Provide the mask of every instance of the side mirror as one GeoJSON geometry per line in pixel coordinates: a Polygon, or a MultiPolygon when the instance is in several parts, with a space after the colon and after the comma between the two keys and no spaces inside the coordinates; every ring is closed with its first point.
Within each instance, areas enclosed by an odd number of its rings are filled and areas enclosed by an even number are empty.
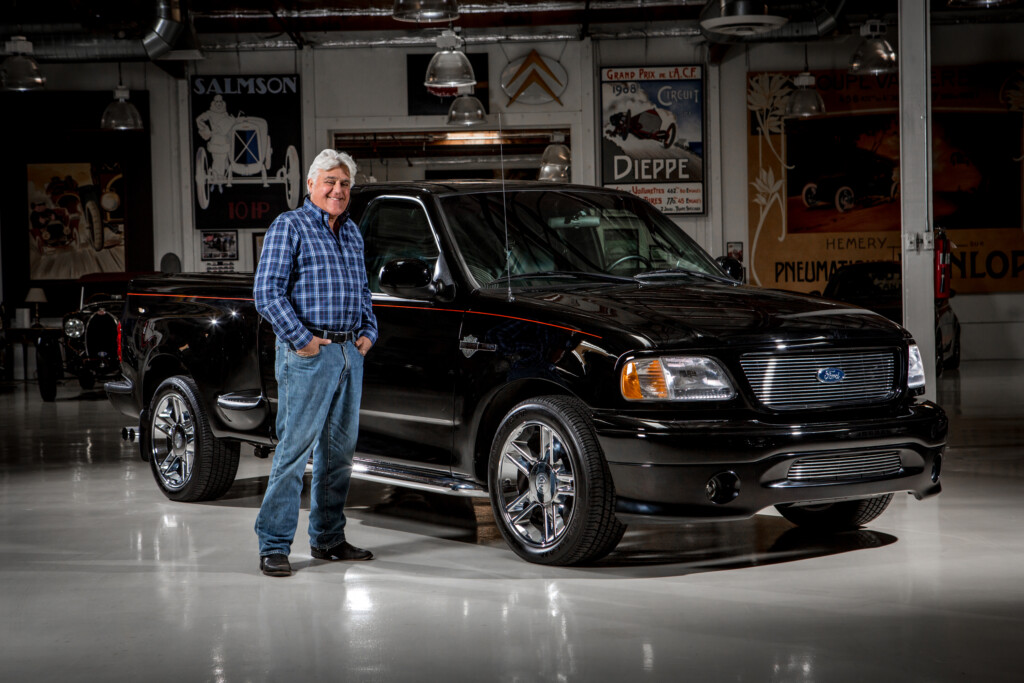
{"type": "Polygon", "coordinates": [[[381,290],[390,295],[399,297],[423,300],[432,300],[445,293],[447,288],[444,284],[432,281],[432,270],[427,263],[419,259],[396,259],[386,263],[380,271],[379,280],[381,290]]]}
{"type": "Polygon", "coordinates": [[[743,282],[744,274],[742,263],[738,260],[732,257],[724,256],[720,256],[715,260],[730,278],[738,282],[743,282]]]}

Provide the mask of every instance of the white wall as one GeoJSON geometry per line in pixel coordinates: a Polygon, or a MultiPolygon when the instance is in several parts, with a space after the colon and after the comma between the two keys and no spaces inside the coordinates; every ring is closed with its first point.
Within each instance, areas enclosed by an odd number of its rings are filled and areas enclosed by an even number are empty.
{"type": "MultiPolygon", "coordinates": [[[[470,47],[470,51],[489,53],[490,121],[505,128],[565,126],[571,130],[574,181],[597,183],[598,75],[601,65],[705,64],[707,50],[697,39],[670,39],[519,43],[470,47]],[[507,108],[498,82],[504,65],[534,48],[547,57],[559,59],[570,75],[564,105],[507,108]]],[[[442,116],[406,117],[405,54],[409,51],[429,53],[432,49],[367,48],[290,51],[213,53],[192,68],[198,74],[300,73],[303,96],[303,168],[329,141],[332,132],[434,129],[444,125],[442,116]]],[[[720,63],[706,65],[705,171],[707,215],[675,217],[675,221],[713,255],[724,254],[726,241],[747,241],[747,142],[746,73],[750,68],[792,70],[803,67],[803,44],[755,44],[730,46],[720,63]]],[[[201,270],[199,238],[192,226],[191,173],[187,82],[173,79],[154,65],[124,64],[125,82],[132,88],[150,90],[153,179],[154,263],[169,251],[181,255],[184,270],[201,270]]],[[[962,322],[964,358],[1024,358],[1024,294],[955,296],[952,303],[962,322]]],[[[933,29],[933,66],[1024,60],[1024,41],[1019,40],[1019,25],[940,27],[933,29]]],[[[57,90],[114,88],[117,65],[47,65],[48,87],[57,90]]],[[[811,69],[844,69],[858,38],[850,36],[811,44],[808,56],[811,69]]],[[[241,247],[236,268],[241,271],[252,269],[250,250],[241,247]]],[[[241,230],[238,243],[249,245],[249,231],[241,230]]]]}

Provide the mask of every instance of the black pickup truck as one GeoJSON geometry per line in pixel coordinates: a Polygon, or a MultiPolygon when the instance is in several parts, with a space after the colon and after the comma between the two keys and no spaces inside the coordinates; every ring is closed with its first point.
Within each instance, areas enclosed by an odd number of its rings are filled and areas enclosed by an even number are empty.
{"type": "MultiPolygon", "coordinates": [[[[743,520],[772,505],[795,524],[842,531],[881,515],[894,493],[907,492],[920,499],[937,493],[948,419],[938,405],[922,400],[924,373],[919,350],[905,329],[872,312],[825,300],[741,285],[669,219],[630,193],[553,183],[416,182],[355,187],[349,207],[364,237],[367,272],[381,335],[366,359],[355,477],[458,495],[489,496],[497,524],[513,550],[528,561],[560,565],[593,561],[614,549],[630,519],[743,520]]],[[[252,307],[252,276],[196,274],[137,278],[130,288],[121,330],[121,378],[104,386],[118,410],[138,421],[142,458],[150,462],[158,486],[172,500],[195,501],[220,497],[232,486],[242,442],[264,456],[273,449],[276,396],[273,332],[252,307]]]]}

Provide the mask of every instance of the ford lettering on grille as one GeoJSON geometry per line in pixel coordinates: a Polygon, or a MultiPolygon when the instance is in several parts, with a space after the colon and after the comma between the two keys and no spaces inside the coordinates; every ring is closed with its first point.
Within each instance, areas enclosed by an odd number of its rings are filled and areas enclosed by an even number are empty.
{"type": "Polygon", "coordinates": [[[841,382],[845,379],[846,375],[842,369],[838,367],[827,367],[818,370],[817,375],[818,381],[825,384],[833,384],[841,382]]]}

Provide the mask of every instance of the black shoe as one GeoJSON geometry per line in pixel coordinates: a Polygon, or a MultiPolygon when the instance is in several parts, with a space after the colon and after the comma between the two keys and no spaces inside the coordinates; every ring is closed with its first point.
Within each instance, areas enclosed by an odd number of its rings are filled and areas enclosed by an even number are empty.
{"type": "Polygon", "coordinates": [[[311,556],[317,559],[332,561],[365,561],[373,559],[373,553],[367,550],[355,547],[347,542],[343,542],[328,549],[319,549],[311,546],[311,556]]]}
{"type": "Polygon", "coordinates": [[[260,568],[263,574],[276,577],[283,576],[289,576],[293,573],[287,556],[283,554],[272,554],[260,557],[260,568]]]}

